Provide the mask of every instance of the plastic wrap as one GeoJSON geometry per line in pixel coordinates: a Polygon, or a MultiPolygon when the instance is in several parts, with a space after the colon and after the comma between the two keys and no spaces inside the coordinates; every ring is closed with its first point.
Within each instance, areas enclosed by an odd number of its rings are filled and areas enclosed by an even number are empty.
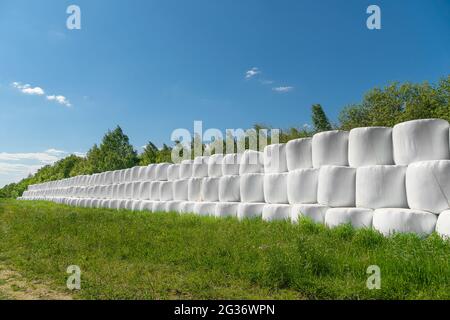
{"type": "Polygon", "coordinates": [[[317,223],[324,224],[325,222],[325,216],[327,211],[330,207],[317,204],[295,204],[291,206],[291,220],[293,223],[297,223],[301,217],[308,218],[317,223]]]}
{"type": "Polygon", "coordinates": [[[132,182],[132,199],[137,200],[141,199],[140,198],[140,191],[142,183],[143,182],[132,182]]]}
{"type": "Polygon", "coordinates": [[[173,164],[168,167],[168,171],[167,173],[169,182],[170,181],[174,181],[179,179],[180,177],[180,165],[178,164],[173,164]]]}
{"type": "Polygon", "coordinates": [[[141,201],[139,200],[132,200],[131,210],[134,211],[140,211],[141,209],[141,201]]]}
{"type": "Polygon", "coordinates": [[[158,180],[156,178],[157,164],[151,164],[149,165],[148,165],[146,173],[146,180],[150,181],[154,181],[158,180]]]}
{"type": "Polygon", "coordinates": [[[187,201],[183,201],[180,205],[180,213],[183,214],[193,214],[194,212],[194,207],[196,203],[197,202],[187,201]]]}
{"type": "Polygon", "coordinates": [[[434,213],[438,213],[450,209],[450,160],[442,160],[438,161],[425,161],[411,164],[408,167],[406,175],[406,186],[408,203],[410,208],[419,210],[428,211],[434,213]]]}
{"type": "Polygon", "coordinates": [[[378,209],[374,211],[373,220],[373,228],[386,236],[392,235],[394,233],[414,233],[420,236],[427,236],[434,232],[435,230],[437,220],[437,216],[431,213],[418,210],[385,208],[383,209],[378,209]]]}
{"type": "Polygon", "coordinates": [[[442,238],[446,239],[450,239],[450,210],[449,210],[442,212],[438,217],[438,218],[436,226],[436,231],[442,238]]]}
{"type": "Polygon", "coordinates": [[[125,185],[125,195],[124,199],[132,199],[133,187],[133,183],[131,182],[127,182],[125,185]]]}
{"type": "Polygon", "coordinates": [[[306,169],[299,169],[292,171],[288,172],[287,183],[287,192],[288,200],[290,204],[312,204],[317,203],[317,194],[319,173],[320,169],[316,168],[310,168],[306,169]]]}
{"type": "Polygon", "coordinates": [[[287,191],[287,181],[288,173],[273,173],[271,174],[264,174],[264,192],[265,202],[269,204],[288,204],[287,191]]]}
{"type": "Polygon", "coordinates": [[[253,173],[264,173],[264,154],[265,153],[252,150],[246,150],[242,155],[239,168],[239,175],[241,175],[253,173]]]}
{"type": "Polygon", "coordinates": [[[162,201],[154,201],[153,203],[152,212],[155,213],[165,213],[166,211],[166,203],[168,202],[162,201]]]}
{"type": "Polygon", "coordinates": [[[126,183],[122,183],[118,185],[117,196],[118,194],[118,199],[125,199],[126,197],[126,193],[125,191],[126,187],[126,183]]]}
{"type": "Polygon", "coordinates": [[[203,178],[190,178],[188,181],[188,200],[192,202],[198,202],[202,200],[201,192],[202,188],[203,178]]]}
{"type": "Polygon", "coordinates": [[[240,179],[240,183],[241,201],[249,203],[256,203],[260,202],[261,203],[265,201],[264,194],[264,174],[260,173],[251,173],[242,175],[240,179]]]}
{"type": "Polygon", "coordinates": [[[271,144],[273,145],[266,146],[264,150],[264,173],[282,173],[288,171],[287,165],[286,152],[286,144],[271,144]]]}
{"type": "Polygon", "coordinates": [[[129,169],[125,169],[124,176],[124,182],[131,182],[132,180],[132,168],[127,168],[129,169]]]}
{"type": "Polygon", "coordinates": [[[290,220],[291,210],[291,206],[286,204],[266,204],[263,209],[262,218],[265,221],[288,220],[290,220]]]}
{"type": "Polygon", "coordinates": [[[142,200],[141,203],[140,211],[145,211],[152,212],[153,208],[153,201],[146,200],[142,200]]]}
{"type": "Polygon", "coordinates": [[[209,157],[208,166],[208,176],[211,177],[221,177],[222,175],[222,171],[223,155],[221,154],[214,154],[209,157]]]}
{"type": "Polygon", "coordinates": [[[207,177],[209,178],[203,178],[203,180],[201,190],[201,197],[202,201],[209,202],[215,202],[219,201],[219,184],[220,178],[213,178],[207,177]]]}
{"type": "Polygon", "coordinates": [[[173,199],[173,182],[171,181],[165,181],[160,183],[160,200],[163,201],[172,201],[173,199]]]}
{"type": "Polygon", "coordinates": [[[297,139],[289,141],[286,145],[286,151],[287,167],[289,171],[293,171],[299,169],[308,168],[312,168],[312,138],[300,138],[302,139],[297,139]]]}
{"type": "Polygon", "coordinates": [[[239,204],[238,202],[218,202],[216,206],[215,217],[219,218],[232,217],[237,217],[237,213],[239,204]]]}
{"type": "Polygon", "coordinates": [[[196,202],[194,206],[194,213],[200,216],[214,216],[215,214],[216,207],[217,203],[215,202],[196,202]]]}
{"type": "Polygon", "coordinates": [[[219,201],[222,202],[239,202],[241,201],[240,194],[240,176],[224,176],[220,178],[219,183],[219,201]]]}
{"type": "Polygon", "coordinates": [[[156,180],[159,181],[167,181],[168,176],[167,175],[168,167],[171,165],[168,163],[161,163],[157,165],[156,170],[156,180]]]}
{"type": "Polygon", "coordinates": [[[355,168],[332,166],[324,166],[320,168],[318,188],[318,203],[324,205],[332,207],[355,207],[355,198],[356,172],[355,168]]]}
{"type": "Polygon", "coordinates": [[[222,173],[224,176],[227,175],[239,175],[240,166],[242,154],[225,154],[223,158],[222,169],[222,173]]]}
{"type": "Polygon", "coordinates": [[[209,157],[205,157],[201,156],[203,157],[196,157],[192,165],[192,177],[196,178],[200,178],[207,177],[208,175],[208,167],[209,157]]]}
{"type": "Polygon", "coordinates": [[[356,180],[356,207],[377,209],[382,208],[408,208],[406,193],[405,179],[407,166],[387,165],[381,165],[379,166],[374,166],[360,167],[357,169],[356,180]]]}
{"type": "Polygon", "coordinates": [[[160,188],[161,182],[159,181],[152,181],[150,187],[150,200],[155,201],[160,201],[161,194],[160,192],[160,188]]]}
{"type": "Polygon", "coordinates": [[[142,200],[150,200],[150,192],[151,182],[149,181],[146,181],[142,182],[140,187],[139,194],[139,199],[142,200]]]}
{"type": "Polygon", "coordinates": [[[173,188],[174,196],[174,200],[179,201],[187,201],[188,199],[188,184],[189,180],[185,179],[187,180],[177,180],[173,182],[173,188]]]}
{"type": "Polygon", "coordinates": [[[392,128],[382,127],[366,127],[364,128],[357,128],[350,131],[349,138],[349,164],[351,167],[355,167],[379,165],[394,165],[392,135],[392,128]]]}
{"type": "Polygon", "coordinates": [[[109,203],[109,204],[108,208],[113,210],[117,210],[119,207],[119,201],[121,200],[117,199],[112,199],[109,203]]]}
{"type": "Polygon", "coordinates": [[[403,165],[407,165],[417,161],[430,160],[441,160],[450,159],[449,142],[449,124],[446,120],[436,119],[426,119],[422,120],[415,120],[402,123],[394,126],[393,133],[393,139],[394,159],[396,164],[403,165]]]}
{"type": "Polygon", "coordinates": [[[313,166],[316,168],[326,165],[341,166],[348,166],[348,145],[349,133],[345,131],[328,131],[319,133],[313,136],[312,143],[312,156],[313,166]]]}
{"type": "Polygon", "coordinates": [[[345,224],[351,224],[353,227],[358,229],[363,228],[372,228],[373,211],[372,209],[356,208],[331,208],[326,212],[325,223],[328,227],[333,228],[345,224]]]}
{"type": "Polygon", "coordinates": [[[179,213],[182,201],[168,201],[166,204],[166,212],[170,212],[179,213]]]}
{"type": "Polygon", "coordinates": [[[193,160],[185,160],[181,162],[180,167],[180,179],[188,179],[192,177],[192,174],[193,160]]]}

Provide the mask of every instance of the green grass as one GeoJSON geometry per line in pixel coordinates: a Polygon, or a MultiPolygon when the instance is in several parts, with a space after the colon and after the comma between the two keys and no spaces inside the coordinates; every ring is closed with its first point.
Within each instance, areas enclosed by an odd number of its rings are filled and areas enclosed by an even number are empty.
{"type": "Polygon", "coordinates": [[[188,215],[165,214],[74,208],[50,203],[0,200],[0,264],[10,265],[27,277],[47,281],[63,291],[67,280],[66,268],[70,265],[79,265],[82,271],[82,290],[76,294],[76,298],[93,299],[364,299],[450,299],[450,244],[434,235],[425,240],[412,235],[402,235],[386,238],[371,230],[355,230],[346,226],[331,230],[306,220],[295,226],[286,222],[268,223],[258,220],[239,222],[234,219],[219,220],[188,215]],[[371,264],[381,267],[381,290],[368,290],[366,270],[371,264]]]}

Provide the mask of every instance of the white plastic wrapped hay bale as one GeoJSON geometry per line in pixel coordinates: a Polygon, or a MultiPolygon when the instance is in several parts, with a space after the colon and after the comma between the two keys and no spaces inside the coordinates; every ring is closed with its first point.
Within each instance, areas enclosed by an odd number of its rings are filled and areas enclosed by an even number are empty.
{"type": "Polygon", "coordinates": [[[369,166],[357,168],[356,181],[356,206],[362,208],[370,208],[374,209],[385,208],[408,208],[405,180],[407,166],[391,165],[381,165],[379,166],[369,166]]]}
{"type": "Polygon", "coordinates": [[[173,182],[173,188],[174,196],[174,200],[179,201],[187,201],[188,199],[188,184],[189,180],[185,179],[183,180],[177,180],[173,182]]]}
{"type": "Polygon", "coordinates": [[[268,222],[272,221],[281,220],[290,220],[291,212],[291,206],[286,204],[266,204],[263,209],[262,218],[264,221],[268,221],[268,222]]]}
{"type": "Polygon", "coordinates": [[[146,200],[142,200],[141,202],[140,211],[145,211],[152,212],[153,208],[153,201],[146,200]]]}
{"type": "Polygon", "coordinates": [[[142,200],[150,200],[150,192],[151,182],[149,181],[145,181],[141,183],[139,193],[139,199],[142,200]]]}
{"type": "Polygon", "coordinates": [[[288,204],[287,189],[287,181],[288,173],[273,173],[271,174],[264,174],[264,194],[265,202],[269,204],[288,204]]]}
{"type": "Polygon", "coordinates": [[[263,173],[264,171],[264,154],[265,153],[252,150],[246,150],[242,155],[239,168],[239,175],[241,175],[253,173],[263,173]]]}
{"type": "Polygon", "coordinates": [[[326,206],[335,207],[355,207],[355,200],[356,172],[355,168],[336,166],[322,166],[319,173],[318,194],[318,203],[326,206]]]}
{"type": "Polygon", "coordinates": [[[138,181],[147,181],[147,174],[148,166],[140,166],[139,168],[138,177],[138,181]]]}
{"type": "Polygon", "coordinates": [[[193,214],[194,212],[194,207],[196,203],[197,202],[189,201],[183,201],[180,205],[180,213],[183,214],[193,214]]]}
{"type": "Polygon", "coordinates": [[[222,172],[223,154],[214,154],[209,157],[208,164],[208,176],[211,177],[221,177],[223,173],[222,172]]]}
{"type": "Polygon", "coordinates": [[[129,200],[124,199],[120,199],[118,203],[118,210],[125,210],[127,206],[127,201],[129,200]]]}
{"type": "Polygon", "coordinates": [[[153,203],[152,212],[155,213],[162,213],[166,212],[166,203],[168,202],[162,201],[154,201],[153,203]]]}
{"type": "Polygon", "coordinates": [[[326,212],[325,223],[328,227],[333,228],[339,226],[339,225],[350,224],[356,229],[365,228],[372,228],[373,211],[372,209],[358,208],[331,208],[326,212]]]}
{"type": "Polygon", "coordinates": [[[214,216],[215,214],[216,207],[217,203],[215,202],[196,202],[194,206],[194,213],[200,216],[214,216]]]}
{"type": "Polygon", "coordinates": [[[168,174],[168,180],[170,181],[174,181],[179,179],[180,175],[180,165],[178,164],[173,164],[168,167],[167,176],[168,174]]]}
{"type": "Polygon", "coordinates": [[[133,193],[133,183],[131,182],[127,182],[125,185],[125,194],[124,199],[132,199],[133,193]]]}
{"type": "Polygon", "coordinates": [[[114,198],[113,197],[113,185],[111,184],[109,185],[107,185],[105,189],[105,198],[110,199],[114,198]]]}
{"type": "Polygon", "coordinates": [[[113,184],[113,176],[114,172],[112,171],[107,171],[109,172],[105,172],[105,185],[109,185],[113,184]]]}
{"type": "Polygon", "coordinates": [[[150,187],[150,200],[156,201],[160,201],[161,194],[160,192],[160,188],[161,182],[159,181],[152,181],[150,187]]]}
{"type": "Polygon", "coordinates": [[[227,175],[239,175],[240,166],[241,162],[242,154],[225,154],[223,158],[222,169],[222,173],[224,176],[227,175]]]}
{"type": "Polygon", "coordinates": [[[218,202],[216,206],[215,217],[220,218],[233,217],[237,217],[237,213],[239,205],[239,203],[237,202],[218,202]]]}
{"type": "Polygon", "coordinates": [[[450,210],[449,210],[442,212],[438,217],[438,218],[436,226],[436,231],[442,238],[446,239],[450,239],[450,210]]]}
{"type": "Polygon", "coordinates": [[[314,135],[312,139],[312,157],[313,167],[318,168],[322,166],[328,165],[339,166],[348,166],[348,145],[349,133],[345,131],[340,131],[336,130],[332,131],[322,132],[314,135]]]}
{"type": "Polygon", "coordinates": [[[286,152],[286,144],[271,144],[273,145],[266,146],[264,150],[264,173],[282,173],[288,171],[287,165],[286,152]]]}
{"type": "Polygon", "coordinates": [[[426,119],[422,120],[415,120],[402,123],[394,126],[393,133],[393,139],[394,159],[396,164],[403,165],[407,165],[417,161],[430,160],[443,160],[450,159],[449,142],[449,124],[446,120],[436,119],[426,119]]]}
{"type": "Polygon", "coordinates": [[[293,171],[299,169],[308,168],[312,168],[313,164],[312,163],[312,138],[300,138],[302,139],[297,139],[289,141],[286,145],[286,151],[287,167],[289,171],[293,171]]]}
{"type": "Polygon", "coordinates": [[[207,177],[208,175],[208,167],[209,157],[203,156],[199,157],[196,157],[192,165],[192,177],[196,178],[200,178],[207,177]]]}
{"type": "Polygon", "coordinates": [[[161,163],[157,165],[156,170],[156,180],[159,181],[167,181],[168,179],[168,169],[170,165],[169,163],[161,163]]]}
{"type": "Polygon", "coordinates": [[[427,212],[418,210],[406,209],[385,208],[383,209],[378,209],[374,211],[373,220],[373,228],[386,236],[396,233],[413,233],[423,237],[429,235],[435,231],[437,219],[437,215],[427,212]]]}
{"type": "Polygon", "coordinates": [[[241,194],[241,202],[265,202],[264,195],[264,174],[260,173],[248,173],[241,176],[240,182],[241,184],[240,188],[241,194]]]}
{"type": "Polygon", "coordinates": [[[166,212],[171,212],[178,213],[180,212],[180,208],[182,201],[168,201],[166,204],[166,212]]]}
{"type": "Polygon", "coordinates": [[[392,134],[392,128],[384,127],[365,127],[363,128],[356,128],[351,130],[349,136],[349,164],[351,167],[355,167],[379,165],[394,165],[392,134]]]}
{"type": "Polygon", "coordinates": [[[219,179],[219,201],[222,202],[237,202],[241,201],[240,192],[240,176],[224,176],[220,178],[219,179]]]}
{"type": "Polygon", "coordinates": [[[120,185],[122,184],[114,184],[112,187],[112,199],[120,199],[121,197],[121,195],[119,193],[120,185]]]}
{"type": "Polygon", "coordinates": [[[320,169],[316,168],[309,168],[305,169],[299,169],[288,172],[287,185],[287,192],[288,200],[290,204],[312,204],[317,203],[317,196],[318,182],[320,169]]]}
{"type": "Polygon", "coordinates": [[[125,201],[125,209],[131,211],[133,210],[133,204],[134,200],[130,199],[129,199],[125,201]]]}
{"type": "Polygon", "coordinates": [[[330,207],[318,204],[295,204],[291,206],[291,221],[294,223],[298,223],[299,219],[302,217],[308,218],[317,223],[324,224],[325,222],[325,218],[327,210],[331,208],[330,207]]]}
{"type": "Polygon", "coordinates": [[[160,200],[163,201],[172,201],[173,199],[173,182],[171,181],[165,181],[160,183],[160,200]]]}
{"type": "Polygon", "coordinates": [[[267,205],[264,203],[240,203],[238,207],[237,216],[239,220],[250,219],[252,219],[262,217],[262,213],[265,205],[267,205]]]}
{"type": "Polygon", "coordinates": [[[134,211],[141,211],[141,200],[132,200],[131,210],[134,211]]]}
{"type": "Polygon", "coordinates": [[[138,200],[140,200],[139,199],[140,192],[141,182],[136,181],[131,183],[132,185],[132,194],[131,199],[138,200]]]}
{"type": "Polygon", "coordinates": [[[188,181],[188,200],[192,202],[198,202],[202,200],[202,197],[201,192],[202,188],[203,178],[190,178],[188,181]]]}
{"type": "Polygon", "coordinates": [[[203,180],[201,190],[201,197],[202,201],[211,202],[215,202],[219,201],[219,184],[220,178],[216,178],[206,177],[208,178],[203,178],[203,180]]]}
{"type": "Polygon", "coordinates": [[[117,210],[119,208],[119,204],[120,200],[118,199],[111,199],[110,203],[109,201],[109,206],[108,208],[113,210],[117,210]]]}
{"type": "Polygon", "coordinates": [[[188,179],[192,177],[193,160],[185,160],[181,162],[180,167],[180,179],[188,179]]]}
{"type": "Polygon", "coordinates": [[[158,180],[156,178],[157,164],[151,164],[147,166],[146,175],[146,180],[149,181],[154,181],[158,180]]]}
{"type": "Polygon", "coordinates": [[[408,203],[410,208],[419,210],[428,211],[434,213],[438,213],[450,209],[450,160],[440,160],[436,161],[426,161],[414,163],[408,166],[406,177],[406,186],[408,203]]]}
{"type": "Polygon", "coordinates": [[[124,174],[124,182],[127,183],[132,181],[132,168],[127,168],[129,169],[125,169],[124,174]]]}

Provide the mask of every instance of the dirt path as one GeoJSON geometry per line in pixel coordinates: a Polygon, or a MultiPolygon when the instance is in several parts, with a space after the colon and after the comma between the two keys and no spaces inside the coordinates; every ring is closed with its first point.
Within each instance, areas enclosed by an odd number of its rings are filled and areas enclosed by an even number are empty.
{"type": "Polygon", "coordinates": [[[31,281],[22,276],[19,272],[12,270],[6,266],[0,264],[0,299],[23,300],[72,300],[72,295],[63,292],[59,292],[49,288],[46,284],[39,281],[31,281]]]}

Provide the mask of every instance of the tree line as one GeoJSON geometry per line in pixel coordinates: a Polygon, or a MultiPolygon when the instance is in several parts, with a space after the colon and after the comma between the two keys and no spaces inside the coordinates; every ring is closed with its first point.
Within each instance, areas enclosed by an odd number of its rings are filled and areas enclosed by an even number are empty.
{"type": "MultiPolygon", "coordinates": [[[[376,126],[387,126],[391,127],[398,123],[410,120],[428,118],[441,118],[450,122],[450,75],[434,84],[424,83],[392,83],[383,88],[375,88],[367,92],[360,103],[352,104],[343,108],[339,115],[337,124],[331,123],[320,104],[312,105],[312,126],[293,127],[280,131],[279,142],[284,143],[294,139],[309,137],[316,133],[335,129],[350,130],[357,127],[376,126]]],[[[62,179],[75,176],[129,168],[139,165],[144,166],[153,163],[171,162],[172,147],[165,144],[160,148],[150,141],[139,154],[130,143],[128,137],[118,125],[115,129],[107,132],[99,145],[95,144],[87,153],[86,157],[71,155],[53,164],[42,167],[37,173],[26,178],[17,183],[12,183],[0,189],[0,198],[15,198],[21,195],[29,185],[33,184],[62,179]]],[[[257,124],[253,126],[257,133],[263,129],[271,129],[268,125],[257,124]]],[[[195,148],[195,140],[190,147],[195,148]]],[[[207,147],[202,145],[203,150],[207,147]]]]}

